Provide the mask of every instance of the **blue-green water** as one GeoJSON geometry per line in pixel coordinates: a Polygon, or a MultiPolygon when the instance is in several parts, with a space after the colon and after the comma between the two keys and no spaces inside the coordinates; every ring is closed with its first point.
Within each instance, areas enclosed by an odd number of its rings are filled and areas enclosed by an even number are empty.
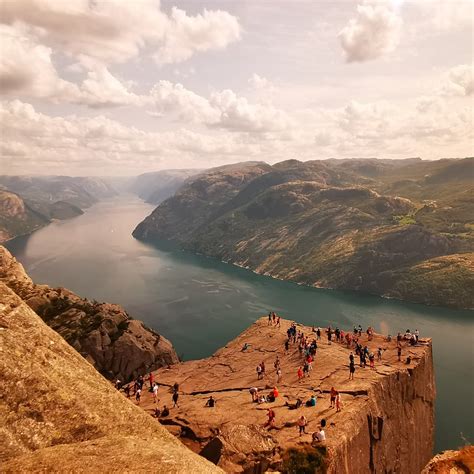
{"type": "Polygon", "coordinates": [[[163,334],[173,342],[179,354],[186,359],[208,356],[238,334],[257,318],[271,309],[286,317],[303,323],[325,326],[329,324],[350,328],[359,323],[364,327],[371,325],[379,332],[395,334],[399,331],[418,328],[423,336],[433,337],[433,343],[437,389],[436,418],[436,451],[458,447],[463,444],[463,437],[474,442],[474,353],[474,312],[444,309],[411,304],[348,292],[314,289],[257,275],[252,272],[203,257],[180,251],[170,244],[164,243],[154,248],[133,239],[130,232],[153,208],[130,195],[93,205],[84,215],[67,221],[54,223],[29,236],[18,238],[7,245],[37,283],[68,287],[82,296],[122,304],[130,314],[163,334]]]}

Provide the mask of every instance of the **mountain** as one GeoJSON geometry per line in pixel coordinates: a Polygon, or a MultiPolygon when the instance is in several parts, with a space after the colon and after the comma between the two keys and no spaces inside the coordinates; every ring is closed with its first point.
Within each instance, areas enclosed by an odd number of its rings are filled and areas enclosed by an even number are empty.
{"type": "Polygon", "coordinates": [[[193,169],[179,169],[177,170],[164,170],[142,174],[135,178],[130,185],[130,190],[146,202],[153,204],[158,204],[174,194],[183,184],[187,179],[200,173],[203,170],[193,169]]]}
{"type": "Polygon", "coordinates": [[[118,305],[93,301],[83,298],[64,288],[52,288],[46,285],[38,285],[33,283],[22,266],[4,247],[0,245],[0,281],[13,291],[51,327],[92,364],[101,374],[110,379],[118,379],[125,381],[159,367],[166,366],[178,362],[178,357],[170,342],[158,333],[144,326],[142,322],[132,319],[123,308],[118,305]]]}
{"type": "Polygon", "coordinates": [[[116,190],[108,183],[106,179],[85,177],[49,176],[0,176],[0,243],[18,236],[29,233],[48,224],[54,219],[62,220],[71,218],[82,214],[83,210],[102,199],[116,195],[116,190]]]}
{"type": "Polygon", "coordinates": [[[45,324],[39,316],[8,286],[0,281],[0,349],[0,385],[2,394],[0,400],[0,471],[4,473],[35,472],[91,473],[96,472],[151,472],[160,474],[177,473],[218,473],[223,471],[188,449],[153,418],[121,394],[105,379],[58,334],[45,324]]]}
{"type": "Polygon", "coordinates": [[[176,194],[159,205],[150,216],[138,225],[133,234],[136,238],[149,241],[167,239],[179,242],[184,248],[252,269],[259,273],[318,287],[357,290],[421,303],[462,308],[474,308],[474,216],[472,211],[474,202],[474,158],[456,160],[423,161],[419,159],[399,160],[334,160],[301,162],[289,160],[271,166],[264,163],[246,163],[212,169],[186,182],[176,194]]]}

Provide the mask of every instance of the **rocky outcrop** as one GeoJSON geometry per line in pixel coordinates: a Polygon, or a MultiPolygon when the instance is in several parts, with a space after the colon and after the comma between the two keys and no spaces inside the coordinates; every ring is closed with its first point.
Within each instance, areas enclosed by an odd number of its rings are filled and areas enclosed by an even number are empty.
{"type": "MultiPolygon", "coordinates": [[[[303,465],[319,466],[322,472],[356,474],[387,472],[418,474],[432,455],[434,430],[434,405],[435,393],[431,341],[423,338],[417,346],[403,345],[402,360],[398,361],[396,342],[377,334],[369,342],[365,333],[359,341],[375,353],[380,346],[383,350],[382,361],[375,361],[375,368],[360,368],[357,360],[354,380],[349,380],[349,355],[351,351],[345,344],[333,342],[330,346],[324,336],[319,342],[315,361],[308,377],[298,380],[297,371],[303,364],[297,344],[291,344],[287,352],[284,345],[290,321],[281,320],[281,328],[269,325],[263,317],[208,359],[185,362],[156,372],[156,378],[162,387],[159,392],[160,405],[173,406],[168,388],[179,382],[179,407],[172,409],[170,416],[162,419],[162,423],[194,450],[216,463],[227,472],[262,472],[268,471],[301,472],[303,465]],[[268,394],[275,385],[280,393],[275,402],[259,404],[252,402],[249,389],[256,386],[262,394],[268,394]],[[312,445],[312,436],[322,419],[326,420],[326,443],[312,445]],[[317,397],[316,407],[306,407],[290,410],[286,403],[295,403],[299,397],[304,403],[314,393],[317,397]],[[342,407],[340,413],[330,406],[331,386],[341,393],[342,407]],[[264,429],[268,407],[276,412],[276,428],[264,429]],[[308,419],[307,435],[299,436],[296,422],[302,414],[308,419]],[[255,367],[263,361],[266,366],[266,376],[261,380],[257,379],[255,367]],[[281,362],[282,378],[278,384],[274,363],[278,355],[281,362]],[[206,401],[211,394],[217,402],[214,408],[205,407],[206,401]],[[409,355],[411,363],[405,363],[409,355]]],[[[150,412],[155,406],[150,396],[146,396],[141,405],[150,412]]],[[[303,331],[312,340],[315,336],[311,328],[298,325],[298,331],[303,331]]]]}
{"type": "Polygon", "coordinates": [[[474,159],[428,161],[408,160],[395,164],[389,164],[381,160],[354,160],[350,163],[334,160],[301,162],[290,160],[271,166],[257,163],[211,169],[187,181],[174,196],[164,202],[133,231],[134,237],[151,242],[164,239],[176,241],[185,249],[249,268],[259,273],[311,286],[360,291],[422,303],[474,309],[473,265],[474,237],[472,222],[474,159]],[[436,258],[454,263],[444,267],[443,278],[432,280],[429,275],[438,274],[439,262],[436,258]],[[443,297],[438,292],[441,284],[443,297]]]}
{"type": "Polygon", "coordinates": [[[112,472],[203,473],[217,473],[222,471],[209,462],[187,449],[152,418],[118,393],[106,380],[54,331],[45,324],[10,288],[0,281],[0,472],[5,473],[36,472],[73,472],[77,473],[112,472]]]}
{"type": "Polygon", "coordinates": [[[142,322],[132,319],[123,308],[118,305],[91,301],[80,297],[65,288],[51,288],[45,285],[35,285],[17,261],[4,247],[0,247],[0,279],[31,307],[52,328],[89,361],[101,373],[108,378],[117,378],[124,381],[158,368],[178,362],[177,354],[169,341],[158,333],[144,326],[142,322]]]}
{"type": "Polygon", "coordinates": [[[457,451],[448,450],[438,454],[426,465],[421,474],[470,474],[474,472],[474,446],[466,446],[457,451]]]}

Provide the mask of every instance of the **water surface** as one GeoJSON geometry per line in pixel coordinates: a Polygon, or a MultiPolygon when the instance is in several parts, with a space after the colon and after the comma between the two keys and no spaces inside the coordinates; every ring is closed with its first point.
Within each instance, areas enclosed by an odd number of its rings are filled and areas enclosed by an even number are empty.
{"type": "Polygon", "coordinates": [[[24,265],[27,271],[36,282],[66,287],[88,298],[119,303],[134,317],[141,320],[170,339],[183,359],[201,358],[209,355],[237,335],[257,318],[271,309],[290,319],[304,323],[325,326],[330,324],[349,329],[359,322],[364,328],[371,324],[379,332],[395,334],[399,331],[418,328],[423,336],[432,336],[437,386],[436,419],[436,451],[460,447],[464,438],[474,442],[474,379],[474,312],[451,310],[404,303],[356,293],[314,289],[257,275],[249,271],[211,259],[178,250],[175,246],[165,243],[155,247],[136,241],[131,235],[133,228],[154,208],[132,196],[122,196],[95,205],[83,215],[67,221],[57,222],[30,235],[13,240],[6,246],[24,265]]]}

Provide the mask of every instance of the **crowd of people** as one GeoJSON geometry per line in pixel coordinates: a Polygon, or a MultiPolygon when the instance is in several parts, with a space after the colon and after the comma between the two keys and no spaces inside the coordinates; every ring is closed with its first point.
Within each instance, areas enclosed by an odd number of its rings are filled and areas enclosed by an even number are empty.
{"type": "MultiPolygon", "coordinates": [[[[354,379],[356,368],[355,358],[358,357],[358,366],[363,369],[367,367],[374,370],[376,362],[381,363],[384,352],[388,349],[383,344],[371,349],[369,344],[374,338],[374,329],[369,326],[366,331],[366,344],[362,343],[362,325],[354,326],[352,331],[345,332],[338,327],[334,329],[330,326],[324,329],[312,327],[311,332],[306,334],[293,321],[286,331],[283,354],[293,357],[298,352],[301,361],[296,372],[296,381],[300,384],[310,377],[317,355],[320,342],[325,331],[328,345],[335,343],[341,344],[351,350],[349,357],[349,381],[354,379]]],[[[279,400],[280,394],[277,387],[283,380],[283,364],[280,355],[276,355],[272,370],[267,375],[267,368],[264,359],[256,366],[256,375],[257,381],[268,381],[269,377],[274,377],[275,382],[263,390],[254,385],[249,390],[252,403],[258,404],[273,403],[279,400]]],[[[134,397],[136,404],[140,406],[143,390],[147,389],[145,382],[149,383],[148,391],[151,395],[154,404],[153,415],[158,418],[169,416],[170,410],[166,404],[161,410],[158,406],[160,401],[158,397],[159,385],[152,372],[146,380],[141,374],[131,383],[124,385],[118,379],[115,384],[117,389],[122,389],[128,398],[134,397]]],[[[398,333],[396,347],[398,361],[402,362],[402,348],[406,345],[417,345],[419,341],[419,332],[417,328],[413,333],[408,328],[404,334],[398,333]]],[[[287,401],[282,405],[290,410],[298,410],[303,407],[312,408],[317,407],[318,395],[312,392],[308,399],[304,400],[299,397],[293,402],[287,401]]],[[[332,386],[329,392],[329,408],[335,409],[336,413],[341,411],[343,406],[341,391],[332,386]]],[[[313,443],[325,442],[326,438],[325,428],[327,420],[321,419],[316,429],[312,434],[313,443]]],[[[276,418],[275,405],[267,409],[266,420],[263,426],[269,430],[276,429],[276,418]]],[[[297,417],[296,423],[300,436],[306,435],[309,422],[304,413],[297,417]]],[[[171,394],[172,408],[179,408],[179,385],[177,381],[169,390],[171,394]]],[[[268,315],[268,325],[277,328],[281,328],[281,318],[272,310],[268,315]]],[[[211,395],[207,400],[204,406],[208,408],[214,408],[218,401],[211,395]]],[[[245,343],[240,351],[245,352],[251,347],[251,343],[245,343]]],[[[410,365],[412,356],[408,355],[404,362],[410,365]]],[[[385,340],[389,343],[393,338],[389,334],[385,340]]]]}

